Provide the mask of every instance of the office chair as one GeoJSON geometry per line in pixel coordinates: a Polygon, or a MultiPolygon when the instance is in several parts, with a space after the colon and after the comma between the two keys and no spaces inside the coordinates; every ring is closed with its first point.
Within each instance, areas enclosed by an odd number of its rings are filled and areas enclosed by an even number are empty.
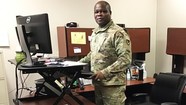
{"type": "Polygon", "coordinates": [[[136,100],[136,102],[140,102],[140,101],[136,99],[145,99],[139,97],[144,97],[144,94],[140,95],[140,93],[134,94],[135,101],[131,103],[133,104],[131,105],[182,105],[181,102],[182,93],[184,88],[185,88],[186,80],[186,76],[182,74],[172,73],[161,73],[157,75],[156,78],[154,85],[152,87],[151,91],[149,95],[149,100],[143,103],[135,103],[136,100]]]}

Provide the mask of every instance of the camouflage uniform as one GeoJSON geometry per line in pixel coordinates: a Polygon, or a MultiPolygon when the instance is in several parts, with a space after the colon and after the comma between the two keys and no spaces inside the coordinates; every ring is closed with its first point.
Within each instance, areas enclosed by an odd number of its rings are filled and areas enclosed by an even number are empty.
{"type": "Polygon", "coordinates": [[[98,71],[102,72],[105,78],[100,81],[97,81],[93,79],[93,83],[95,87],[96,103],[96,105],[124,105],[124,102],[126,98],[124,92],[126,87],[125,78],[125,74],[124,72],[126,68],[130,65],[131,61],[131,44],[129,36],[124,30],[124,29],[114,24],[112,20],[104,27],[102,28],[99,27],[93,30],[93,32],[91,36],[91,43],[90,41],[91,51],[88,53],[89,54],[80,60],[82,62],[89,62],[90,60],[91,67],[91,71],[95,73],[98,71]]]}

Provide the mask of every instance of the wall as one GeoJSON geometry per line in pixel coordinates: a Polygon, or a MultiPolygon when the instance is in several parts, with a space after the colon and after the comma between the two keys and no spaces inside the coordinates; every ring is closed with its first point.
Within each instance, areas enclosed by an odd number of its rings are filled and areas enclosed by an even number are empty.
{"type": "MultiPolygon", "coordinates": [[[[57,34],[56,27],[59,26],[64,26],[67,22],[74,21],[78,23],[80,27],[95,27],[97,26],[94,20],[93,15],[93,10],[94,4],[99,0],[41,0],[5,0],[0,2],[0,11],[1,16],[0,23],[1,23],[0,28],[1,29],[5,30],[9,38],[9,47],[4,48],[0,48],[4,53],[4,59],[8,83],[8,87],[10,100],[11,105],[12,105],[12,99],[15,98],[15,77],[14,73],[15,66],[8,62],[9,59],[14,59],[16,50],[18,45],[19,45],[17,39],[15,31],[16,20],[15,17],[17,15],[29,15],[47,12],[49,14],[49,18],[51,34],[52,42],[53,54],[48,56],[58,56],[57,34]]],[[[151,27],[151,52],[147,54],[146,58],[148,58],[146,62],[148,75],[152,76],[155,71],[155,64],[156,42],[156,20],[157,0],[106,0],[111,3],[113,13],[112,16],[113,20],[117,23],[122,23],[126,24],[126,27],[151,27]]],[[[26,82],[28,87],[34,87],[34,80],[41,77],[37,74],[30,74],[26,82]]],[[[24,75],[25,78],[28,75],[24,75]]]]}
{"type": "Polygon", "coordinates": [[[155,68],[156,72],[164,71],[165,72],[171,72],[172,56],[166,54],[166,48],[167,32],[167,28],[170,27],[186,27],[186,5],[186,1],[184,0],[158,0],[157,5],[157,29],[156,46],[156,66],[155,68]]]}

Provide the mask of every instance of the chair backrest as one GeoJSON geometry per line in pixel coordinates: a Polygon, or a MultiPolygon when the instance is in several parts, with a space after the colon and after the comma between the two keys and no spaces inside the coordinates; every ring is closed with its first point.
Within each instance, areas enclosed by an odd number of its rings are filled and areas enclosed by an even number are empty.
{"type": "Polygon", "coordinates": [[[156,78],[155,82],[152,88],[150,96],[150,101],[151,101],[158,104],[165,102],[175,102],[179,104],[180,105],[181,101],[181,97],[183,92],[184,87],[185,89],[186,80],[186,76],[182,74],[172,73],[160,73],[156,78]]]}

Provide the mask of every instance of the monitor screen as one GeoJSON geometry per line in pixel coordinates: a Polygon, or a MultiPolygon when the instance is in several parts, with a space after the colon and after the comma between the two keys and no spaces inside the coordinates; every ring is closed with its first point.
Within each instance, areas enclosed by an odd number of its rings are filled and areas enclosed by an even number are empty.
{"type": "Polygon", "coordinates": [[[27,58],[26,59],[26,65],[29,66],[38,66],[36,65],[35,65],[31,56],[31,52],[33,56],[35,53],[51,54],[52,52],[51,42],[50,33],[49,25],[48,14],[44,13],[46,14],[40,14],[25,16],[16,16],[17,23],[16,30],[19,42],[22,49],[25,53],[27,58]]]}

